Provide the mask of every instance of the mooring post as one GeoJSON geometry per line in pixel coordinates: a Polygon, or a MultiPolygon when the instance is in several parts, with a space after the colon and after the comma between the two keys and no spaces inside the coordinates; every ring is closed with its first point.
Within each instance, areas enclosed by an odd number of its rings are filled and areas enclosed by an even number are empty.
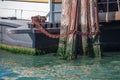
{"type": "MultiPolygon", "coordinates": [[[[87,1],[89,0],[81,0],[81,16],[80,14],[81,18],[81,32],[83,33],[87,33],[88,32],[88,28],[87,15],[88,17],[87,12],[87,1]]],[[[82,36],[82,49],[83,55],[86,55],[88,51],[88,46],[87,39],[88,41],[88,36],[84,35],[80,35],[82,36]]]]}
{"type": "MultiPolygon", "coordinates": [[[[71,3],[70,5],[71,1],[72,0],[62,0],[62,10],[61,19],[61,23],[60,34],[61,34],[65,32],[67,32],[68,28],[70,25],[70,17],[71,7],[71,3]]],[[[66,48],[67,36],[63,36],[65,37],[60,37],[59,41],[59,45],[57,53],[61,56],[65,58],[66,56],[65,57],[66,53],[66,48]]]]}
{"type": "MultiPolygon", "coordinates": [[[[79,17],[80,19],[81,27],[81,31],[83,34],[81,35],[82,39],[82,43],[83,55],[88,55],[88,53],[92,54],[94,56],[99,56],[101,55],[100,51],[99,38],[98,31],[99,33],[99,23],[97,7],[97,0],[62,0],[62,8],[61,25],[61,30],[60,32],[61,34],[65,32],[75,31],[79,31],[77,30],[79,22],[79,17]],[[81,9],[80,14],[80,18],[79,15],[79,10],[81,9]],[[94,33],[96,34],[93,34],[94,33]]],[[[60,37],[58,52],[60,55],[67,59],[73,59],[77,56],[75,56],[77,47],[76,43],[77,39],[77,35],[75,34],[78,34],[74,32],[70,34],[65,34],[65,37],[60,37]]]]}
{"type": "Polygon", "coordinates": [[[94,11],[95,9],[95,14],[96,18],[95,16],[96,29],[97,35],[96,33],[97,38],[95,43],[98,43],[96,44],[98,45],[94,46],[95,56],[98,57],[96,56],[101,56],[102,52],[100,44],[100,37],[99,33],[100,33],[99,25],[99,21],[98,8],[98,1],[96,0],[94,0],[95,6],[94,11]],[[95,49],[96,47],[97,49],[98,50],[95,49]]]}
{"type": "MultiPolygon", "coordinates": [[[[70,19],[70,25],[68,29],[68,32],[73,31],[71,30],[78,31],[79,17],[79,9],[80,11],[79,7],[80,3],[79,0],[72,0],[71,3],[71,10],[70,14],[71,12],[70,19]]],[[[66,49],[66,53],[68,57],[69,60],[74,59],[77,57],[77,34],[73,33],[71,34],[69,34],[67,38],[66,49]]]]}
{"type": "Polygon", "coordinates": [[[66,37],[62,38],[62,37],[60,38],[59,45],[58,54],[59,52],[61,56],[62,55],[65,59],[69,59],[70,60],[76,58],[76,49],[77,49],[76,45],[77,35],[76,36],[75,31],[77,31],[79,20],[79,0],[63,0],[62,5],[62,10],[61,25],[61,32],[60,32],[61,34],[65,32],[72,32],[69,34],[65,34],[66,37]]]}
{"type": "Polygon", "coordinates": [[[89,32],[90,32],[88,44],[89,44],[89,52],[90,56],[97,57],[97,56],[101,56],[101,51],[99,37],[100,39],[99,31],[100,33],[99,26],[99,22],[98,11],[98,7],[97,0],[90,0],[89,5],[90,3],[90,9],[89,7],[90,11],[90,12],[89,16],[90,14],[90,19],[89,32]]]}

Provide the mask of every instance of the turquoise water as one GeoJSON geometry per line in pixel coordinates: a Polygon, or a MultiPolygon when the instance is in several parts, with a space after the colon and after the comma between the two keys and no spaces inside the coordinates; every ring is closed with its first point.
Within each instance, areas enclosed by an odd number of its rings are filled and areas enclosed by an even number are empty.
{"type": "Polygon", "coordinates": [[[120,52],[109,53],[105,53],[106,56],[105,56],[101,58],[95,58],[79,57],[79,59],[73,61],[69,61],[63,60],[59,57],[54,56],[49,54],[50,55],[40,56],[32,56],[24,55],[12,54],[5,51],[0,50],[0,80],[120,80],[120,52]]]}

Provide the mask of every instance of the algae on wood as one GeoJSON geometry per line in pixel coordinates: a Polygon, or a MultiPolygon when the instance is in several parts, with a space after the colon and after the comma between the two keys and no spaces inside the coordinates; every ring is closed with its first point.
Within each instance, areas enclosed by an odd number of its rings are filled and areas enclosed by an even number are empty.
{"type": "MultiPolygon", "coordinates": [[[[80,19],[80,25],[81,23],[80,29],[81,27],[81,33],[82,33],[84,34],[81,34],[82,40],[82,49],[83,55],[89,55],[100,56],[101,54],[100,45],[96,45],[99,44],[99,35],[97,34],[91,35],[89,34],[96,33],[99,31],[99,22],[98,17],[97,4],[97,0],[63,0],[62,3],[62,8],[61,25],[61,32],[60,32],[61,34],[65,32],[68,32],[72,30],[78,31],[77,27],[78,29],[79,19],[80,19]],[[79,16],[79,9],[80,11],[80,18],[79,16]]],[[[76,56],[77,46],[76,41],[77,43],[77,35],[74,33],[70,34],[65,36],[66,37],[61,37],[59,42],[59,46],[58,53],[62,56],[67,59],[74,59],[76,56]]]]}
{"type": "Polygon", "coordinates": [[[98,3],[97,5],[97,0],[90,0],[89,4],[90,2],[89,8],[90,6],[89,10],[90,8],[90,15],[89,13],[90,17],[89,15],[90,19],[89,25],[90,23],[89,27],[90,33],[96,33],[94,35],[90,35],[89,38],[89,43],[88,41],[89,45],[89,52],[90,56],[96,57],[101,56],[101,51],[99,37],[100,39],[99,33],[98,35],[99,29],[99,23],[98,10],[98,5],[97,7],[98,3]]]}
{"type": "MultiPolygon", "coordinates": [[[[78,17],[79,12],[78,11],[78,1],[80,0],[63,0],[62,3],[62,9],[61,24],[61,32],[60,32],[61,34],[65,32],[69,32],[73,30],[77,30],[79,18],[78,17]]],[[[65,58],[68,59],[73,59],[75,58],[76,50],[76,37],[77,39],[76,34],[72,33],[67,35],[65,36],[67,37],[61,37],[59,43],[59,47],[58,51],[60,54],[61,55],[65,58]]]]}
{"type": "MultiPolygon", "coordinates": [[[[80,10],[79,5],[80,4],[79,0],[72,0],[71,3],[71,10],[70,21],[70,25],[68,29],[68,31],[69,31],[73,30],[78,31],[79,17],[79,8],[80,10]]],[[[68,35],[67,39],[66,50],[67,55],[68,53],[68,57],[71,61],[71,59],[75,59],[77,56],[77,34],[73,33],[69,35],[68,35]]]]}
{"type": "MultiPolygon", "coordinates": [[[[62,0],[62,10],[61,19],[61,23],[60,34],[65,33],[63,32],[67,32],[70,22],[69,23],[70,20],[69,15],[70,17],[71,7],[71,3],[70,5],[71,1],[72,0],[62,0]]],[[[59,41],[58,54],[62,56],[63,57],[65,57],[66,53],[65,54],[66,48],[66,46],[67,36],[63,37],[60,37],[59,41]]]]}

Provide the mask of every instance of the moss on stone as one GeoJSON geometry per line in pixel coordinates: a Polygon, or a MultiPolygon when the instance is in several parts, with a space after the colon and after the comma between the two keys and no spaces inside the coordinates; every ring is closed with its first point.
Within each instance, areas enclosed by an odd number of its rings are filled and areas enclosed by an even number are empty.
{"type": "Polygon", "coordinates": [[[0,49],[3,50],[14,53],[18,54],[22,54],[35,55],[36,53],[35,49],[23,47],[10,45],[0,43],[0,49]]]}

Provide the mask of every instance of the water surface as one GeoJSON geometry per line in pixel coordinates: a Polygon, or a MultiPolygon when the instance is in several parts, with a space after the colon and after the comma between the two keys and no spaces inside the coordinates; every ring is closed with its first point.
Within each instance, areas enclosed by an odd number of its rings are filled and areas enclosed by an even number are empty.
{"type": "Polygon", "coordinates": [[[59,57],[51,55],[37,56],[22,55],[16,54],[12,54],[8,52],[0,50],[0,80],[120,80],[120,52],[109,53],[105,53],[106,56],[101,58],[95,58],[81,57],[78,59],[73,61],[69,61],[63,60],[59,57]]]}

